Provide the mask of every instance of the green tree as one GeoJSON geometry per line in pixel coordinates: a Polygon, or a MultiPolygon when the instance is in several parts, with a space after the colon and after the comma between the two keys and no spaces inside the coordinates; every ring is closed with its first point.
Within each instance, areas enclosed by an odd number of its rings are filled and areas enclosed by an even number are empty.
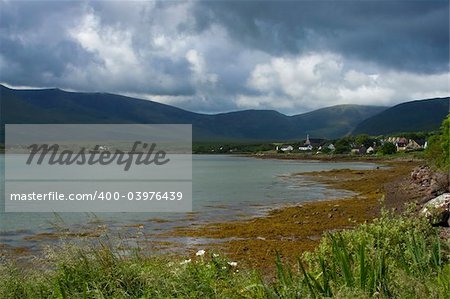
{"type": "Polygon", "coordinates": [[[397,149],[395,145],[393,143],[389,142],[385,142],[381,147],[379,150],[379,152],[383,155],[388,155],[396,153],[397,149]]]}
{"type": "Polygon", "coordinates": [[[354,140],[350,137],[345,137],[343,138],[338,140],[335,145],[335,149],[334,153],[337,154],[342,154],[349,153],[351,149],[351,145],[350,145],[353,141],[354,140]]]}
{"type": "Polygon", "coordinates": [[[450,113],[445,120],[443,122],[441,128],[442,133],[441,138],[442,158],[442,167],[446,169],[449,169],[450,163],[450,133],[450,113]]]}
{"type": "Polygon", "coordinates": [[[355,137],[355,143],[359,146],[366,146],[366,147],[371,145],[371,140],[368,134],[362,134],[355,137]]]}
{"type": "Polygon", "coordinates": [[[450,133],[450,114],[444,120],[441,126],[440,131],[438,135],[434,135],[428,138],[428,145],[426,151],[426,156],[428,160],[431,165],[440,169],[446,170],[450,169],[450,133]]]}
{"type": "Polygon", "coordinates": [[[322,146],[322,148],[321,152],[324,154],[328,154],[332,152],[333,151],[329,149],[327,145],[323,145],[325,146],[322,146]]]}

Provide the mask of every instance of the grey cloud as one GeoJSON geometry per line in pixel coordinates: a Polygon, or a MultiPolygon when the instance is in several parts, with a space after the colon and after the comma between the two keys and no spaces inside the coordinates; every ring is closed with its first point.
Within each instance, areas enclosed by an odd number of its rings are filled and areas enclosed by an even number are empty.
{"type": "Polygon", "coordinates": [[[5,64],[0,71],[1,79],[12,84],[46,86],[50,83],[46,81],[49,77],[55,78],[62,77],[69,64],[82,67],[91,62],[101,63],[98,57],[82,49],[79,44],[70,39],[65,33],[65,29],[74,25],[73,13],[80,10],[73,3],[45,2],[27,2],[2,2],[0,12],[0,35],[1,57],[5,60],[5,64]],[[70,16],[64,19],[64,15],[70,16]]]}
{"type": "Polygon", "coordinates": [[[34,43],[31,48],[19,40],[5,37],[0,37],[0,42],[3,56],[7,57],[7,65],[1,71],[1,76],[11,80],[11,84],[26,85],[32,82],[46,86],[51,82],[46,82],[45,74],[54,78],[63,76],[68,64],[70,64],[82,67],[93,61],[100,63],[97,57],[85,51],[76,43],[67,39],[62,40],[55,44],[48,44],[44,42],[34,43]]]}
{"type": "Polygon", "coordinates": [[[136,17],[145,15],[145,6],[139,5],[141,2],[128,3],[118,2],[111,3],[103,2],[84,3],[75,1],[49,2],[42,1],[24,2],[1,2],[0,17],[0,40],[1,50],[0,57],[4,62],[0,70],[0,81],[15,85],[42,86],[52,86],[89,91],[128,92],[179,95],[191,95],[195,93],[194,88],[187,80],[190,74],[189,65],[185,60],[178,57],[171,59],[167,57],[148,52],[149,28],[144,20],[136,17]],[[132,51],[139,53],[139,64],[148,71],[140,75],[136,75],[133,66],[124,69],[122,74],[109,74],[107,80],[99,74],[105,67],[105,58],[98,51],[84,48],[69,34],[83,21],[83,16],[91,12],[98,15],[99,27],[110,26],[115,30],[128,30],[132,36],[132,51]],[[156,73],[172,78],[174,83],[164,86],[161,78],[156,73]],[[73,72],[79,73],[76,77],[73,72]]]}
{"type": "Polygon", "coordinates": [[[301,1],[276,2],[266,1],[232,1],[228,2],[207,1],[199,2],[195,9],[195,14],[201,29],[206,28],[205,23],[212,24],[220,22],[234,39],[251,47],[264,50],[276,56],[286,52],[297,54],[305,51],[324,50],[335,51],[345,56],[371,61],[388,67],[423,72],[447,71],[449,50],[449,18],[447,1],[301,1]]]}
{"type": "MultiPolygon", "coordinates": [[[[364,75],[379,74],[390,101],[406,100],[424,90],[424,96],[430,94],[430,88],[416,88],[414,95],[402,84],[387,84],[388,79],[407,82],[405,78],[411,74],[425,74],[424,83],[437,79],[431,76],[448,72],[449,32],[448,2],[400,1],[226,1],[60,1],[0,1],[0,81],[15,85],[58,87],[83,91],[101,91],[131,95],[160,101],[194,111],[217,112],[248,108],[273,108],[289,114],[337,103],[332,93],[344,82],[341,77],[353,69],[364,75]],[[343,67],[332,76],[324,76],[309,84],[291,64],[279,69],[276,59],[289,64],[312,62],[306,59],[311,53],[325,54],[330,52],[343,67]],[[273,85],[269,90],[249,83],[258,73],[273,85]],[[201,61],[196,68],[186,55],[193,50],[201,61]],[[286,69],[300,77],[279,79],[287,74],[286,69]],[[258,67],[265,67],[269,73],[258,71],[258,67]]],[[[374,104],[372,97],[365,100],[364,83],[354,81],[345,94],[363,103],[374,104]]],[[[442,91],[442,80],[440,76],[436,90],[442,91]]],[[[306,64],[296,68],[308,68],[306,64]]],[[[340,101],[348,100],[341,96],[340,101]]]]}

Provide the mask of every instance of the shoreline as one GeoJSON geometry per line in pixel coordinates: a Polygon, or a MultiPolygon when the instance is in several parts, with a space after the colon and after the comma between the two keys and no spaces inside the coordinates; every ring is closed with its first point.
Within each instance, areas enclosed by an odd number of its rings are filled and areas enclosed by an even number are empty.
{"type": "Polygon", "coordinates": [[[389,156],[363,155],[351,155],[347,154],[331,155],[307,153],[278,153],[274,154],[270,153],[261,153],[243,154],[240,156],[262,159],[287,160],[313,161],[328,162],[372,162],[374,163],[397,162],[409,161],[414,162],[420,162],[424,159],[414,156],[414,152],[410,153],[406,153],[389,156]]]}
{"type": "Polygon", "coordinates": [[[389,167],[382,167],[372,170],[355,170],[345,169],[296,174],[329,186],[336,190],[354,191],[355,195],[338,199],[313,201],[269,210],[267,215],[255,217],[249,219],[207,224],[192,228],[178,228],[168,232],[165,236],[223,240],[219,242],[213,241],[206,246],[197,248],[211,251],[219,251],[242,264],[266,271],[273,270],[276,253],[279,253],[283,260],[293,263],[305,252],[314,250],[319,243],[323,235],[329,232],[353,228],[358,225],[372,220],[380,215],[382,207],[395,210],[399,212],[404,209],[405,203],[421,199],[416,190],[410,190],[410,195],[415,194],[417,198],[392,196],[390,193],[408,179],[412,169],[421,163],[417,161],[377,161],[389,167]]]}
{"type": "MultiPolygon", "coordinates": [[[[345,169],[292,174],[292,176],[301,176],[309,181],[317,182],[329,186],[334,190],[341,190],[350,191],[354,194],[344,197],[291,204],[273,207],[265,205],[263,214],[255,215],[241,219],[227,220],[216,223],[210,222],[187,227],[175,227],[159,234],[150,234],[148,240],[143,240],[147,249],[162,249],[162,252],[154,254],[181,255],[188,255],[200,249],[211,251],[223,252],[232,259],[255,268],[268,269],[274,266],[274,259],[278,251],[286,261],[295,261],[304,251],[313,251],[325,233],[337,230],[348,229],[377,217],[382,206],[379,200],[383,197],[387,190],[382,190],[385,185],[406,176],[419,163],[412,161],[403,161],[399,162],[385,161],[378,169],[368,170],[355,170],[345,169]],[[201,241],[183,245],[174,239],[200,240],[201,241]],[[169,248],[180,247],[174,252],[169,248]]],[[[98,230],[72,234],[77,237],[99,237],[98,230]]],[[[47,238],[58,239],[66,234],[51,233],[37,236],[36,239],[47,238]]],[[[28,252],[23,247],[10,248],[20,256],[28,252]]],[[[404,204],[400,203],[394,204],[388,201],[385,206],[401,209],[404,204]]],[[[144,225],[140,223],[133,226],[139,232],[144,225]]]]}

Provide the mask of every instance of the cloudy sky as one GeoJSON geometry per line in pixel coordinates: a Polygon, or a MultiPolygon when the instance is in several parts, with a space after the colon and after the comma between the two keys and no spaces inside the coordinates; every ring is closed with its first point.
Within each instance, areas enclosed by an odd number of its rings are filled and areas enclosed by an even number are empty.
{"type": "Polygon", "coordinates": [[[213,113],[244,109],[274,109],[287,114],[295,114],[327,106],[346,103],[380,105],[391,105],[410,100],[449,95],[449,1],[233,1],[224,2],[216,1],[197,2],[173,1],[160,2],[138,1],[129,2],[123,1],[0,1],[0,82],[15,87],[56,87],[68,90],[118,93],[152,100],[199,112],[213,113]]]}

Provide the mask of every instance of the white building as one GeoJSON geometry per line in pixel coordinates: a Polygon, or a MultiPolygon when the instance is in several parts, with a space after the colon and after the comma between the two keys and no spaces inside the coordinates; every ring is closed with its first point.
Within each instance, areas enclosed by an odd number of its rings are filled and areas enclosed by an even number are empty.
{"type": "Polygon", "coordinates": [[[300,146],[298,149],[301,151],[310,151],[314,148],[310,145],[312,144],[310,144],[306,146],[300,146]]]}
{"type": "Polygon", "coordinates": [[[289,145],[285,146],[282,146],[280,150],[284,152],[288,151],[292,151],[294,149],[293,146],[289,145]]]}

